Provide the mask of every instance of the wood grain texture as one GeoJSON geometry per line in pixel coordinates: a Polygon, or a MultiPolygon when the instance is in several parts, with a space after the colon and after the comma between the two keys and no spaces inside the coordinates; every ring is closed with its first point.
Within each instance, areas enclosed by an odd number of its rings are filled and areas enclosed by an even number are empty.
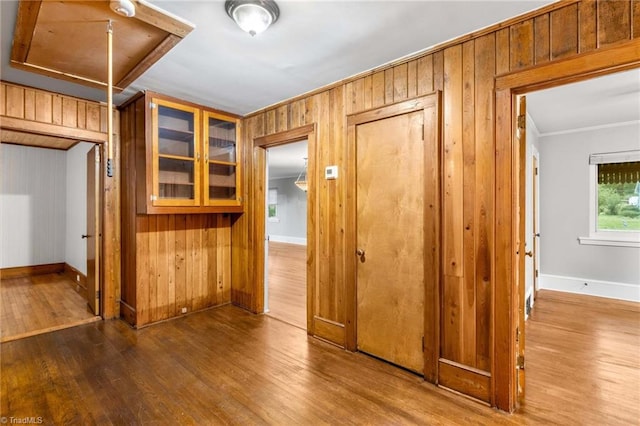
{"type": "MultiPolygon", "coordinates": [[[[511,105],[511,95],[500,89],[525,86],[531,90],[639,65],[640,47],[611,19],[601,19],[603,3],[586,0],[560,2],[424,52],[414,57],[399,61],[257,112],[245,118],[245,123],[255,127],[258,137],[276,132],[276,113],[282,105],[292,105],[286,109],[292,123],[297,121],[294,104],[303,99],[314,104],[314,112],[304,118],[318,126],[317,174],[327,165],[349,166],[343,161],[351,154],[347,141],[351,136],[344,119],[393,103],[406,95],[409,100],[413,92],[413,63],[415,67],[415,89],[418,96],[441,89],[444,107],[443,133],[450,149],[454,133],[462,146],[454,156],[441,145],[443,160],[440,174],[443,192],[439,199],[443,216],[441,261],[444,271],[459,279],[459,294],[446,297],[462,306],[463,294],[467,303],[474,299],[465,320],[455,317],[455,331],[448,337],[462,349],[460,336],[464,336],[466,366],[491,374],[490,403],[508,411],[515,408],[513,380],[513,320],[511,288],[514,284],[513,215],[517,204],[512,197],[514,173],[510,143],[500,138],[511,138],[511,105]],[[459,269],[452,275],[446,241],[457,241],[454,251],[459,269]],[[448,181],[452,182],[449,169],[461,174],[448,198],[444,193],[448,181]],[[592,70],[582,76],[578,70],[588,66],[592,70]],[[462,213],[452,210],[455,199],[462,213]],[[464,109],[473,100],[473,108],[464,109]],[[473,336],[476,342],[466,342],[473,336]],[[600,52],[603,56],[589,56],[600,52]]],[[[316,199],[317,221],[311,233],[317,240],[317,282],[311,302],[325,324],[344,325],[347,349],[357,340],[350,333],[348,300],[353,296],[345,284],[354,274],[349,265],[351,242],[344,239],[353,225],[342,210],[353,202],[350,189],[355,185],[347,168],[343,179],[330,183],[319,181],[316,199]]],[[[257,290],[254,284],[256,247],[250,222],[240,217],[233,222],[234,268],[234,303],[255,306],[257,290]]],[[[638,13],[630,0],[619,0],[628,5],[613,5],[614,15],[627,9],[630,23],[638,13]]],[[[334,339],[341,334],[326,325],[334,339]]],[[[253,176],[243,181],[251,185],[253,176]]],[[[251,152],[245,160],[253,162],[251,152]]]]}
{"type": "Polygon", "coordinates": [[[306,269],[307,250],[305,246],[270,241],[268,259],[268,296],[269,310],[268,315],[306,330],[307,324],[307,288],[306,269]]]}
{"type": "Polygon", "coordinates": [[[422,342],[424,334],[424,183],[423,110],[378,120],[357,126],[356,152],[357,236],[357,248],[364,251],[357,262],[357,341],[358,349],[421,374],[424,369],[422,342]],[[389,160],[398,165],[392,170],[388,170],[389,160]],[[389,144],[388,140],[395,140],[395,144],[389,144]]]}
{"type": "Polygon", "coordinates": [[[556,10],[550,13],[550,21],[551,55],[551,60],[567,57],[578,53],[578,42],[579,38],[578,25],[578,4],[572,4],[562,9],[556,10]]]}
{"type": "Polygon", "coordinates": [[[597,16],[598,26],[597,30],[598,38],[598,47],[605,47],[608,45],[631,39],[631,1],[625,1],[597,0],[597,16]]]}
{"type": "Polygon", "coordinates": [[[75,291],[76,284],[62,272],[54,273],[45,272],[40,274],[9,278],[3,274],[0,284],[0,341],[4,343],[13,340],[47,332],[91,321],[100,320],[88,308],[86,299],[82,295],[75,291]]]}
{"type": "Polygon", "coordinates": [[[2,344],[1,369],[12,374],[2,374],[0,408],[5,415],[17,418],[40,414],[45,424],[281,424],[464,424],[487,425],[559,424],[635,424],[640,416],[638,351],[640,347],[638,304],[541,291],[528,325],[529,347],[529,393],[524,407],[509,415],[423,382],[413,374],[361,354],[352,354],[316,339],[308,339],[303,330],[266,316],[256,316],[229,305],[135,331],[120,321],[106,321],[2,344]],[[588,316],[591,322],[575,315],[576,309],[588,316]],[[584,389],[604,389],[595,393],[584,389]]]}

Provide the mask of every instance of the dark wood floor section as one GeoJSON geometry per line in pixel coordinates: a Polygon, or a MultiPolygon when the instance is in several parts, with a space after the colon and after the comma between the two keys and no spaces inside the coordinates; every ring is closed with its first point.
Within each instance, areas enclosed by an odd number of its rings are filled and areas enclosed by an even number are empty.
{"type": "Polygon", "coordinates": [[[0,341],[3,342],[99,320],[88,308],[86,300],[72,288],[74,283],[62,273],[52,273],[18,278],[0,279],[0,341]]]}
{"type": "Polygon", "coordinates": [[[194,314],[136,331],[117,320],[100,322],[1,344],[1,416],[41,416],[46,424],[199,424],[265,424],[288,425],[349,424],[458,424],[462,425],[529,424],[633,424],[638,420],[638,339],[638,310],[632,305],[620,316],[598,306],[594,307],[604,317],[596,318],[581,304],[555,309],[555,297],[540,295],[534,316],[528,325],[529,347],[540,345],[539,349],[531,349],[528,362],[540,364],[531,368],[528,384],[531,401],[522,412],[512,415],[502,413],[424,382],[417,376],[361,354],[350,353],[307,336],[305,331],[269,317],[253,315],[233,306],[226,306],[194,314]],[[576,338],[594,351],[584,356],[597,362],[577,372],[575,360],[567,361],[563,354],[570,353],[574,338],[557,339],[554,328],[576,338]],[[576,373],[582,376],[594,374],[604,380],[595,385],[583,381],[580,388],[568,389],[567,377],[576,373]],[[581,319],[588,324],[572,332],[567,328],[568,321],[579,325],[581,319]]]}
{"type": "Polygon", "coordinates": [[[306,330],[306,246],[300,245],[276,242],[269,242],[268,273],[269,315],[306,330]]]}

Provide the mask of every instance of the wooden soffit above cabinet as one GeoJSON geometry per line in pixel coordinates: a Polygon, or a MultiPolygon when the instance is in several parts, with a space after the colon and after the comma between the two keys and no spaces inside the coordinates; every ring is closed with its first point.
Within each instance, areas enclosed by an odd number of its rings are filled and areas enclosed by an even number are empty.
{"type": "Polygon", "coordinates": [[[114,91],[119,92],[123,90],[157,61],[194,29],[193,25],[142,0],[133,0],[136,10],[135,17],[128,18],[118,15],[110,9],[108,0],[90,1],[20,0],[11,55],[12,66],[51,77],[99,88],[106,87],[108,62],[107,55],[107,27],[110,19],[113,27],[113,71],[114,91]]]}

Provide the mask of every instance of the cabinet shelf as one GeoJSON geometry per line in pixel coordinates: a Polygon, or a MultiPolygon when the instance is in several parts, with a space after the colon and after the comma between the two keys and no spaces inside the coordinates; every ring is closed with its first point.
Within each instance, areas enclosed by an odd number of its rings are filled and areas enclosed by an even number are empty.
{"type": "Polygon", "coordinates": [[[158,132],[159,138],[172,140],[176,141],[187,142],[193,142],[195,135],[194,131],[187,131],[164,127],[158,127],[158,132]]]}

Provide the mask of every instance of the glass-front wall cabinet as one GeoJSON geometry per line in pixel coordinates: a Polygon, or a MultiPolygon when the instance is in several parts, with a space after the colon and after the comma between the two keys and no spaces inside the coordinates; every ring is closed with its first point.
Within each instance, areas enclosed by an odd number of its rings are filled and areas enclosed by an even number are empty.
{"type": "Polygon", "coordinates": [[[199,204],[199,167],[198,163],[200,157],[198,140],[199,136],[199,123],[200,113],[198,109],[154,98],[154,104],[152,108],[153,132],[153,154],[154,158],[153,171],[153,182],[154,192],[152,199],[155,205],[180,206],[188,205],[194,206],[199,204]]]}
{"type": "Polygon", "coordinates": [[[205,197],[205,203],[208,205],[225,204],[231,201],[236,201],[238,192],[237,153],[237,127],[236,122],[215,113],[205,111],[204,116],[205,125],[204,134],[206,152],[205,157],[206,166],[204,179],[205,197]]]}
{"type": "Polygon", "coordinates": [[[151,167],[146,167],[152,174],[151,178],[152,186],[147,212],[160,213],[183,213],[241,211],[241,204],[239,186],[240,179],[238,155],[239,119],[232,115],[210,110],[157,95],[150,98],[152,144],[146,148],[150,150],[151,167]]]}

